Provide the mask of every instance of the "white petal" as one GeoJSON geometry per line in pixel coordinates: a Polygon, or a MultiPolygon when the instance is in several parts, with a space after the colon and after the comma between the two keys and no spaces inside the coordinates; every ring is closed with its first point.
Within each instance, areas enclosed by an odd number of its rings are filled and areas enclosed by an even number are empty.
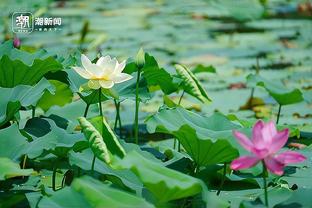
{"type": "Polygon", "coordinates": [[[121,74],[116,74],[116,75],[112,77],[112,81],[116,82],[114,83],[119,83],[124,82],[133,78],[131,75],[124,73],[119,73],[121,74]]]}
{"type": "Polygon", "coordinates": [[[114,59],[113,59],[109,61],[104,63],[101,67],[104,72],[104,75],[108,76],[112,74],[114,72],[117,65],[117,61],[115,57],[114,59]]]}
{"type": "Polygon", "coordinates": [[[83,54],[81,54],[81,62],[84,68],[86,69],[92,64],[88,57],[83,54]]]}
{"type": "Polygon", "coordinates": [[[101,78],[104,73],[104,72],[101,67],[100,67],[95,64],[92,64],[87,68],[86,69],[89,73],[93,75],[93,77],[100,78],[101,78]]]}
{"type": "Polygon", "coordinates": [[[74,70],[82,77],[86,79],[90,79],[91,77],[90,73],[87,72],[84,68],[78,67],[73,67],[74,70]]]}
{"type": "Polygon", "coordinates": [[[108,89],[113,87],[114,83],[115,82],[111,81],[100,80],[99,83],[100,84],[102,88],[104,88],[108,89]]]}
{"type": "Polygon", "coordinates": [[[125,60],[119,64],[116,68],[114,73],[118,74],[122,72],[126,65],[126,60],[125,60]]]}
{"type": "Polygon", "coordinates": [[[98,80],[89,80],[88,82],[88,86],[92,89],[99,89],[101,87],[98,80]]]}
{"type": "Polygon", "coordinates": [[[111,59],[111,58],[108,54],[107,56],[101,57],[99,58],[96,64],[97,65],[101,67],[103,67],[105,63],[109,62],[111,59]]]}

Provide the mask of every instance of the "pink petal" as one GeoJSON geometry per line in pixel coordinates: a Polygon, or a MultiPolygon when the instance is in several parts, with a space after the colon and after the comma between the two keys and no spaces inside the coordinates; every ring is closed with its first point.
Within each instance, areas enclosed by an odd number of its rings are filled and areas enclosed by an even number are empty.
{"type": "Polygon", "coordinates": [[[275,123],[273,121],[269,121],[271,122],[266,123],[262,129],[261,134],[262,132],[262,137],[263,141],[267,144],[265,145],[271,145],[273,142],[273,138],[277,133],[276,126],[275,128],[275,123]]]}
{"type": "Polygon", "coordinates": [[[305,156],[299,153],[292,151],[288,151],[284,152],[280,154],[275,156],[275,159],[279,161],[281,163],[285,164],[285,165],[289,163],[297,163],[302,162],[307,159],[306,158],[305,156]]]}
{"type": "Polygon", "coordinates": [[[247,151],[251,152],[253,148],[253,144],[249,138],[245,135],[242,133],[238,131],[235,131],[234,129],[233,133],[234,135],[237,139],[241,146],[245,148],[247,151]]]}
{"type": "Polygon", "coordinates": [[[288,129],[285,129],[281,131],[276,133],[273,138],[272,141],[271,145],[269,147],[270,153],[275,153],[279,151],[286,143],[288,141],[289,131],[288,129]]]}
{"type": "Polygon", "coordinates": [[[270,152],[269,151],[267,148],[260,149],[254,148],[252,152],[256,155],[258,155],[256,156],[260,159],[262,159],[268,156],[270,152]]]}
{"type": "Polygon", "coordinates": [[[266,166],[269,171],[277,175],[282,175],[283,173],[284,164],[280,162],[276,159],[272,157],[268,157],[264,159],[265,163],[266,166]]]}
{"type": "Polygon", "coordinates": [[[236,170],[249,168],[255,166],[259,161],[260,160],[256,157],[252,156],[241,156],[243,157],[239,157],[239,158],[232,161],[231,166],[230,164],[231,169],[236,170]]]}
{"type": "Polygon", "coordinates": [[[262,129],[263,129],[265,124],[264,123],[262,120],[259,120],[254,126],[252,132],[252,140],[255,146],[262,147],[263,145],[262,129]]]}

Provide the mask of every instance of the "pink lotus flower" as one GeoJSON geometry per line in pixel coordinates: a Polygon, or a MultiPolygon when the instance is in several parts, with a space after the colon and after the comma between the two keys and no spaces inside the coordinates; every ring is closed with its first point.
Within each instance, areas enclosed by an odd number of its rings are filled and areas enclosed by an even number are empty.
{"type": "Polygon", "coordinates": [[[249,156],[243,156],[231,162],[231,169],[236,170],[244,169],[249,168],[255,166],[258,162],[263,161],[267,169],[271,172],[278,175],[283,175],[283,168],[289,163],[296,163],[304,161],[306,157],[299,153],[292,151],[286,151],[282,153],[278,154],[277,153],[286,143],[288,139],[289,134],[289,130],[285,129],[281,131],[277,131],[275,125],[272,121],[268,123],[264,123],[264,122],[260,120],[254,126],[252,132],[252,139],[250,140],[247,136],[242,133],[238,131],[233,131],[234,136],[235,136],[240,144],[248,151],[253,154],[249,156]]]}

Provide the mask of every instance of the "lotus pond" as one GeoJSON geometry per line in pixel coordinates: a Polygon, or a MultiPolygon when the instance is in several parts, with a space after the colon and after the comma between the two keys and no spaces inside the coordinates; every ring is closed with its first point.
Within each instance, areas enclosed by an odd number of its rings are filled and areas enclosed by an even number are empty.
{"type": "Polygon", "coordinates": [[[49,208],[128,207],[189,208],[264,207],[285,208],[312,207],[312,4],[310,0],[119,0],[60,1],[46,0],[0,0],[0,47],[0,208],[14,207],[49,208]]]}

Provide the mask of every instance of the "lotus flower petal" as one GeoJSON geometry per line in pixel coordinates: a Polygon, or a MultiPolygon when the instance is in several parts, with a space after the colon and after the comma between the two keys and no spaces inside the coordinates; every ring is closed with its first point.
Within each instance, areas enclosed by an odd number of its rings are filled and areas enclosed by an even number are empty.
{"type": "Polygon", "coordinates": [[[73,67],[74,70],[82,77],[86,79],[90,79],[92,76],[90,73],[83,68],[79,67],[73,67]]]}
{"type": "Polygon", "coordinates": [[[255,166],[259,161],[260,160],[256,157],[252,156],[241,156],[243,157],[239,157],[239,158],[232,161],[231,166],[230,164],[231,169],[236,170],[249,168],[255,166]]]}
{"type": "Polygon", "coordinates": [[[264,124],[264,126],[261,131],[262,135],[263,142],[265,142],[265,144],[270,145],[273,141],[274,136],[278,133],[277,132],[275,125],[273,121],[271,121],[266,124],[264,124]]]}
{"type": "Polygon", "coordinates": [[[111,58],[108,54],[107,56],[101,57],[99,58],[96,64],[97,65],[100,67],[104,67],[105,65],[103,64],[105,64],[110,61],[111,61],[111,58]]]}
{"type": "Polygon", "coordinates": [[[268,157],[264,159],[265,164],[268,170],[273,173],[277,175],[282,175],[284,171],[283,172],[284,164],[279,161],[273,157],[268,157]]]}
{"type": "Polygon", "coordinates": [[[242,133],[238,131],[233,131],[234,136],[236,137],[241,146],[245,148],[247,151],[251,152],[253,149],[253,144],[249,138],[245,135],[242,133]]]}
{"type": "Polygon", "coordinates": [[[119,64],[116,68],[114,73],[116,73],[117,74],[122,72],[126,65],[126,60],[125,60],[119,64]]]}
{"type": "Polygon", "coordinates": [[[112,82],[113,81],[116,83],[120,83],[131,79],[133,77],[130,75],[125,73],[121,73],[116,75],[112,78],[112,82]]]}
{"type": "Polygon", "coordinates": [[[100,80],[99,83],[102,88],[104,88],[108,89],[113,87],[114,83],[114,82],[110,80],[106,81],[104,80],[100,80]]]}
{"type": "Polygon", "coordinates": [[[299,153],[292,151],[286,151],[284,152],[279,154],[275,156],[276,161],[277,160],[281,163],[285,164],[285,165],[289,163],[298,163],[303,161],[306,160],[306,157],[303,155],[299,153]]]}
{"type": "Polygon", "coordinates": [[[265,125],[263,121],[259,120],[254,126],[252,132],[252,140],[256,147],[257,146],[263,146],[263,143],[262,130],[264,126],[265,125]]]}
{"type": "Polygon", "coordinates": [[[88,82],[88,86],[92,89],[99,89],[101,87],[98,80],[89,80],[88,82]]]}
{"type": "Polygon", "coordinates": [[[132,78],[132,76],[128,74],[122,72],[126,64],[126,61],[123,61],[123,62],[119,64],[116,58],[112,58],[109,56],[100,57],[96,63],[97,64],[94,64],[90,61],[88,57],[83,54],[81,56],[81,62],[83,66],[83,68],[79,67],[73,67],[73,68],[78,74],[84,78],[89,80],[88,84],[90,88],[95,89],[99,89],[100,87],[105,88],[111,88],[116,83],[120,83],[128,80],[132,78]]]}
{"type": "Polygon", "coordinates": [[[89,59],[86,55],[82,54],[81,57],[81,62],[83,66],[85,69],[89,67],[91,65],[92,65],[91,61],[89,59]]]}
{"type": "Polygon", "coordinates": [[[273,138],[272,141],[272,142],[270,146],[269,145],[270,153],[275,153],[279,151],[286,143],[288,141],[289,131],[288,129],[283,129],[285,130],[276,133],[273,138]]]}

